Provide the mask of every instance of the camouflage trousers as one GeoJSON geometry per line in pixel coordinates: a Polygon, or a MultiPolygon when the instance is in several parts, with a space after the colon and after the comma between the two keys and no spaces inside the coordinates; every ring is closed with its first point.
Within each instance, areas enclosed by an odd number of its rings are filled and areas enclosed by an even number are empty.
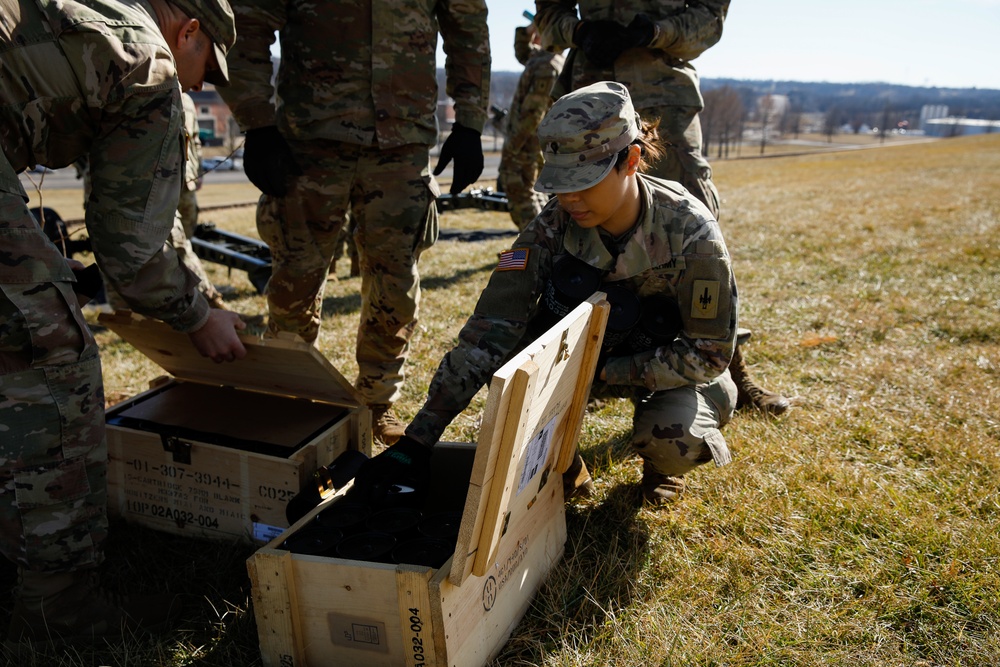
{"type": "Polygon", "coordinates": [[[361,307],[356,356],[360,372],[354,385],[369,403],[391,403],[398,399],[404,378],[403,367],[418,315],[420,285],[417,264],[421,252],[436,242],[438,230],[437,210],[434,201],[440,190],[430,174],[428,147],[415,144],[389,150],[328,141],[289,142],[304,173],[294,180],[286,197],[260,196],[256,220],[260,236],[272,253],[272,275],[267,288],[270,332],[286,331],[296,333],[309,343],[317,339],[321,318],[323,292],[340,233],[348,217],[352,220],[361,273],[361,307]]]}
{"type": "Polygon", "coordinates": [[[698,109],[691,107],[664,107],[637,110],[641,118],[648,121],[660,118],[659,133],[666,149],[664,157],[652,165],[648,171],[649,175],[679,182],[690,192],[707,206],[718,221],[720,211],[720,201],[718,192],[712,181],[712,171],[708,161],[702,154],[702,134],[698,109]]]}
{"type": "MultiPolygon", "coordinates": [[[[720,429],[731,420],[737,401],[737,389],[728,370],[710,383],[649,393],[645,392],[631,393],[631,388],[626,389],[635,406],[633,421],[632,447],[642,458],[650,463],[655,471],[665,475],[680,476],[703,464],[714,460],[719,467],[731,460],[728,447],[720,429]]],[[[623,395],[621,387],[614,387],[595,382],[593,393],[602,397],[623,395]]]]}
{"type": "Polygon", "coordinates": [[[534,186],[541,168],[542,160],[540,151],[534,155],[513,156],[504,154],[499,168],[499,179],[502,183],[509,205],[509,212],[512,220],[519,230],[523,230],[540,212],[549,199],[548,195],[535,191],[534,186]]]}
{"type": "Polygon", "coordinates": [[[0,284],[0,491],[0,548],[6,557],[26,569],[41,571],[70,571],[100,563],[107,531],[107,459],[103,388],[98,350],[68,282],[0,284]]]}

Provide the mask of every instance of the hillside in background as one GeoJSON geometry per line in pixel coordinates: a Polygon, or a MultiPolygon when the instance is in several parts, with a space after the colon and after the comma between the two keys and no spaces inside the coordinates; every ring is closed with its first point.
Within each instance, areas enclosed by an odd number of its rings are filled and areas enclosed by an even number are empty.
{"type": "MultiPolygon", "coordinates": [[[[887,83],[843,83],[751,80],[719,78],[706,78],[701,80],[703,93],[727,87],[738,92],[746,109],[754,109],[760,99],[768,95],[779,95],[788,97],[790,110],[803,114],[827,114],[833,112],[847,120],[853,117],[880,114],[890,110],[895,118],[914,121],[920,117],[921,109],[927,105],[946,105],[950,116],[991,120],[1000,120],[1000,90],[972,88],[968,89],[906,86],[887,83]]],[[[513,95],[520,72],[492,72],[491,103],[506,109],[513,95]]],[[[439,76],[443,96],[443,70],[439,70],[439,76]]]]}

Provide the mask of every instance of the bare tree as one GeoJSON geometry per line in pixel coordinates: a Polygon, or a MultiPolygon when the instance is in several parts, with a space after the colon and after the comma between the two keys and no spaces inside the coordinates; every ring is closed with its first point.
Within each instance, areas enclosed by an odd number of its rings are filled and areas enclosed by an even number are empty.
{"type": "Polygon", "coordinates": [[[824,118],[824,132],[827,137],[828,142],[832,142],[832,137],[837,131],[841,123],[840,122],[841,113],[839,109],[835,107],[831,107],[827,112],[824,118]]]}
{"type": "Polygon", "coordinates": [[[728,157],[730,149],[733,143],[738,143],[741,137],[743,120],[745,112],[741,95],[736,90],[729,86],[723,86],[704,93],[705,108],[701,115],[704,141],[703,152],[707,157],[710,153],[711,144],[715,142],[717,158],[728,157]]]}
{"type": "Polygon", "coordinates": [[[759,107],[761,118],[761,128],[760,155],[764,154],[767,141],[768,130],[768,126],[771,120],[771,116],[773,109],[773,100],[771,95],[767,94],[759,101],[759,107]]]}

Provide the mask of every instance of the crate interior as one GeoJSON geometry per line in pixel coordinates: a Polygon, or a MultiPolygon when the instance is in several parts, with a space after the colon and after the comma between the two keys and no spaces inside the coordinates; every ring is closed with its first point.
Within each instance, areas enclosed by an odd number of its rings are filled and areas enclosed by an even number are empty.
{"type": "Polygon", "coordinates": [[[440,568],[452,555],[455,549],[471,475],[475,452],[474,446],[435,446],[431,464],[430,480],[422,494],[413,493],[406,487],[396,487],[377,508],[350,492],[323,508],[281,542],[278,548],[296,553],[375,563],[406,564],[440,568]]]}
{"type": "Polygon", "coordinates": [[[286,458],[343,419],[350,412],[347,407],[305,399],[260,393],[229,387],[177,381],[116,406],[107,415],[107,424],[158,434],[163,437],[174,437],[282,458],[286,458]]]}

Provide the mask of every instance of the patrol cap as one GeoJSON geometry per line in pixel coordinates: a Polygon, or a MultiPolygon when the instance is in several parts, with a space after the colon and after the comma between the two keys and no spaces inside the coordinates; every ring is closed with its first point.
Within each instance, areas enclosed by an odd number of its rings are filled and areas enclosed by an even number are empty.
{"type": "Polygon", "coordinates": [[[568,193],[586,189],[600,182],[614,167],[618,153],[639,138],[639,120],[626,87],[618,82],[603,81],[576,90],[560,98],[556,101],[540,124],[537,133],[544,155],[545,163],[533,189],[546,193],[568,193]]]}
{"type": "Polygon", "coordinates": [[[217,86],[227,86],[229,82],[228,68],[225,56],[235,43],[236,33],[234,15],[228,0],[168,0],[190,17],[198,20],[202,29],[212,41],[219,69],[206,73],[205,80],[217,86]]]}

